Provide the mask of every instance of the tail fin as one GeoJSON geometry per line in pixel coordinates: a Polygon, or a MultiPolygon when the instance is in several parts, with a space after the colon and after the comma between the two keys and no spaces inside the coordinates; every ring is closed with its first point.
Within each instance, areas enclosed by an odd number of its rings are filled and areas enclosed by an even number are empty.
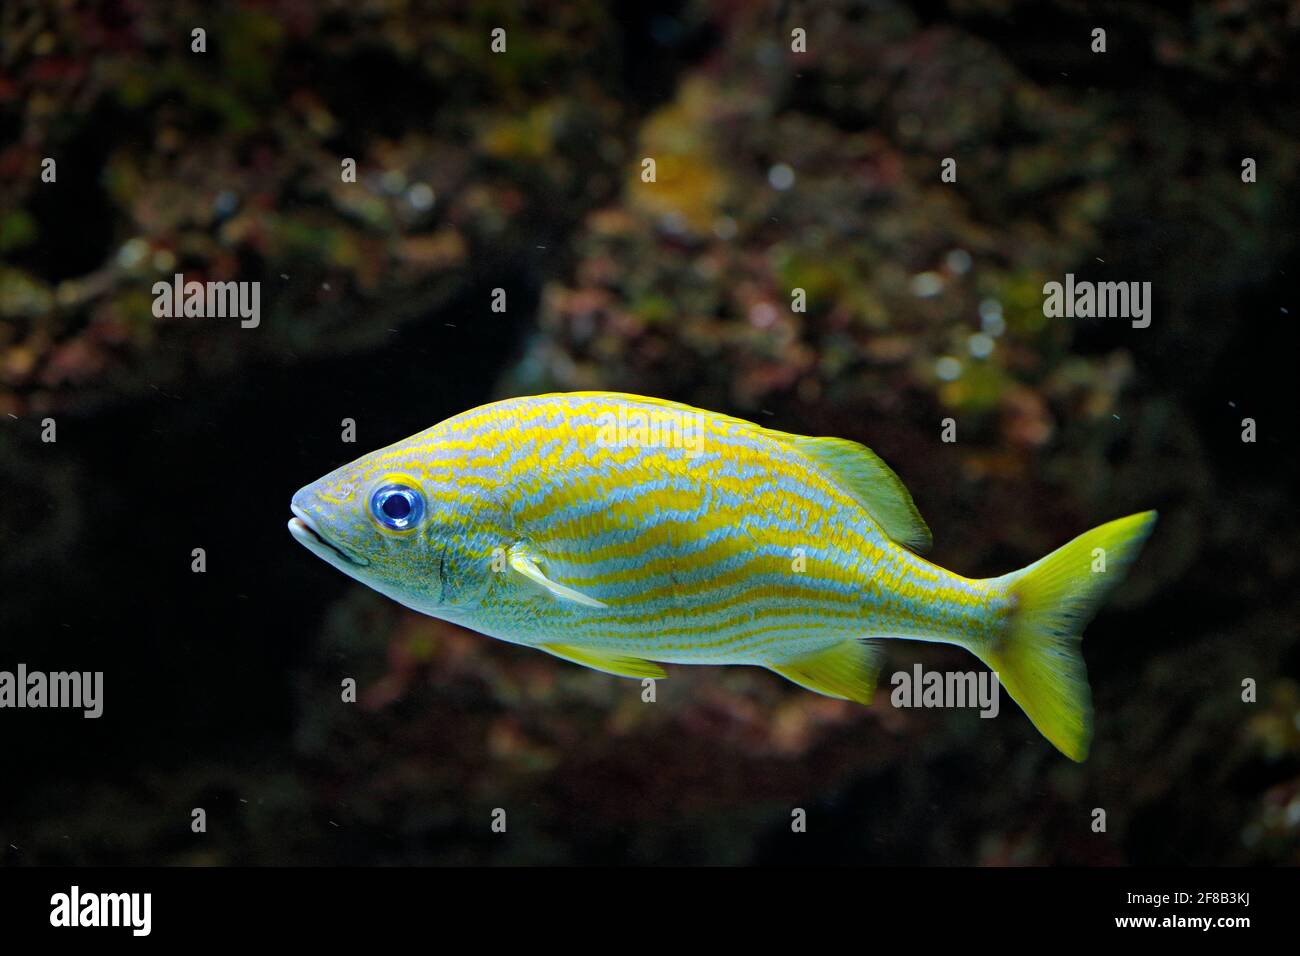
{"type": "Polygon", "coordinates": [[[1083,629],[1113,586],[1121,580],[1153,528],[1157,512],[1149,511],[1112,521],[1085,533],[1026,568],[998,579],[1016,601],[1006,632],[979,656],[997,673],[1001,683],[1044,736],[1071,760],[1082,761],[1088,756],[1092,735],[1092,704],[1085,666],[1080,649],[1083,629]]]}

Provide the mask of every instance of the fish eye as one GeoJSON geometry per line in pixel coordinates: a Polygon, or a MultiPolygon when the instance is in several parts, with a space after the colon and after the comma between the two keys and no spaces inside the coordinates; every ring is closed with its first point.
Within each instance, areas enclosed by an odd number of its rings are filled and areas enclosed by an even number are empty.
{"type": "Polygon", "coordinates": [[[410,530],[418,525],[424,510],[424,499],[419,491],[408,486],[397,484],[387,484],[376,489],[370,497],[370,510],[373,517],[380,525],[391,530],[400,531],[410,530]]]}

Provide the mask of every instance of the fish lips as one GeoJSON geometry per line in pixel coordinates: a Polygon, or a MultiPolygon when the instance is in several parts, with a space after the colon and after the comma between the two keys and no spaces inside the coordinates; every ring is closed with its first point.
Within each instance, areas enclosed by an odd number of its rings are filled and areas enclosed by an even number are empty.
{"type": "Polygon", "coordinates": [[[288,523],[288,528],[293,537],[302,545],[322,559],[345,570],[366,567],[371,563],[367,560],[351,554],[327,538],[304,510],[296,505],[291,505],[291,510],[295,516],[288,523]]]}

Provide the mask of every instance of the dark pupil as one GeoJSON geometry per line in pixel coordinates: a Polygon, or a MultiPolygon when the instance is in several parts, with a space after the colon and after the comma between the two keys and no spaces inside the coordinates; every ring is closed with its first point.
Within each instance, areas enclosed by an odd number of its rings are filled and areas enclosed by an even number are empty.
{"type": "Polygon", "coordinates": [[[407,517],[411,512],[411,502],[401,493],[391,495],[385,498],[381,505],[381,509],[385,516],[393,520],[401,520],[407,517]]]}

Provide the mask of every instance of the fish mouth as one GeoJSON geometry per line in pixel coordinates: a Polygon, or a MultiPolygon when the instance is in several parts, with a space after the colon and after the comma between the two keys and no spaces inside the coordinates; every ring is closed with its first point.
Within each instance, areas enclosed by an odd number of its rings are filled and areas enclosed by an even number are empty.
{"type": "Polygon", "coordinates": [[[288,528],[293,537],[315,554],[328,561],[356,567],[364,567],[369,565],[370,561],[350,554],[324,536],[305,512],[295,505],[291,505],[291,510],[295,516],[288,522],[288,528]]]}

